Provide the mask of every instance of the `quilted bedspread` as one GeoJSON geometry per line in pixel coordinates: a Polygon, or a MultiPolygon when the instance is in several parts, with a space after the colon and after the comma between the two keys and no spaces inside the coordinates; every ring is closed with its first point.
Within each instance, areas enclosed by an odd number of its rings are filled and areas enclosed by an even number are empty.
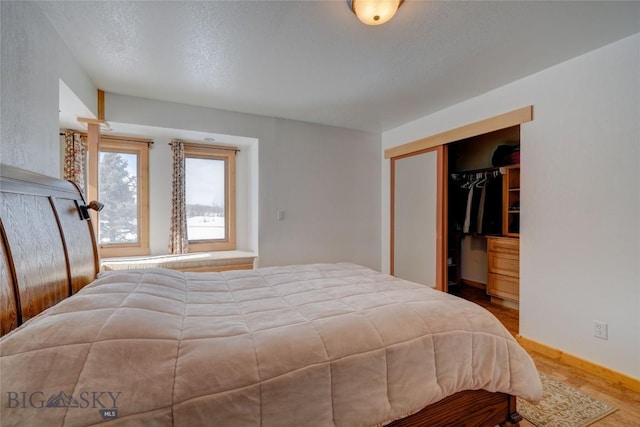
{"type": "Polygon", "coordinates": [[[491,313],[468,301],[353,264],[317,264],[215,273],[185,273],[160,269],[129,270],[105,273],[74,296],[45,311],[1,340],[1,425],[57,426],[101,423],[153,426],[368,426],[379,425],[407,415],[460,390],[479,389],[509,393],[537,402],[542,394],[541,385],[533,361],[491,313]]]}

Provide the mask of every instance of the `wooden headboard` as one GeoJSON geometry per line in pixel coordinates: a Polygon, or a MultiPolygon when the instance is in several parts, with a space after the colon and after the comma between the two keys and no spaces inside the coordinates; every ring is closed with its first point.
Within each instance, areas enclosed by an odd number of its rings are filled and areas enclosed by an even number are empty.
{"type": "Polygon", "coordinates": [[[0,164],[0,237],[2,253],[0,257],[0,335],[4,335],[47,308],[70,296],[95,279],[99,268],[99,259],[91,220],[81,220],[78,206],[86,204],[76,184],[0,164]]]}

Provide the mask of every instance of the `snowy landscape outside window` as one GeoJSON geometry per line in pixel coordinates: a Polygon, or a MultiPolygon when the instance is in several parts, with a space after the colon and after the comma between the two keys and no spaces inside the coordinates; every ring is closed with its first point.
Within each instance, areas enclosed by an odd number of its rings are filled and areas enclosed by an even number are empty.
{"type": "Polygon", "coordinates": [[[235,232],[235,167],[236,147],[211,146],[207,144],[191,143],[184,143],[185,169],[185,197],[187,224],[187,234],[190,252],[205,251],[228,250],[236,249],[235,232]]]}
{"type": "Polygon", "coordinates": [[[187,224],[187,233],[189,241],[216,240],[224,240],[226,236],[225,207],[225,159],[217,159],[185,158],[185,167],[186,208],[187,224]]]}

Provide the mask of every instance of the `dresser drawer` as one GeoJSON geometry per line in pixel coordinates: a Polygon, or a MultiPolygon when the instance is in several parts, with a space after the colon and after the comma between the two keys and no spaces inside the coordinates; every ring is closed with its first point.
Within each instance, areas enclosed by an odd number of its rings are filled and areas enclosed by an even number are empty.
{"type": "Polygon", "coordinates": [[[519,255],[513,254],[490,252],[488,254],[488,272],[498,274],[519,278],[519,255]]]}
{"type": "Polygon", "coordinates": [[[507,253],[512,254],[519,254],[519,239],[513,238],[498,238],[492,237],[487,239],[487,250],[491,252],[507,253]]]}
{"type": "Polygon", "coordinates": [[[489,295],[518,302],[519,300],[519,279],[513,277],[505,276],[499,274],[489,273],[487,287],[487,292],[489,295]]]}

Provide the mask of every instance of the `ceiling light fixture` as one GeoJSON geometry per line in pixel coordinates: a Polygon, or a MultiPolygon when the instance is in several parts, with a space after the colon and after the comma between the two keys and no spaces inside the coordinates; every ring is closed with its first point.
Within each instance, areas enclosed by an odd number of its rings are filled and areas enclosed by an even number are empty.
{"type": "Polygon", "coordinates": [[[362,23],[369,25],[380,25],[385,23],[391,19],[403,2],[405,0],[347,0],[348,5],[352,11],[362,23]]]}

